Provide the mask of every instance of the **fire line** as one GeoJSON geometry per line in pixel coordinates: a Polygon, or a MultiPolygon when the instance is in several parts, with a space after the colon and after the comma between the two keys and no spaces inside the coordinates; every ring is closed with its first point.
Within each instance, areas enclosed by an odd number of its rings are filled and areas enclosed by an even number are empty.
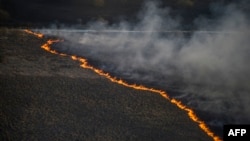
{"type": "MultiPolygon", "coordinates": [[[[81,62],[82,64],[80,65],[82,68],[89,69],[97,73],[98,75],[103,76],[109,80],[115,83],[117,83],[124,86],[135,89],[140,90],[148,91],[159,94],[164,98],[169,101],[180,109],[185,111],[190,119],[194,122],[198,124],[201,129],[202,130],[215,141],[222,141],[219,136],[215,135],[209,128],[204,121],[203,121],[195,114],[194,110],[193,110],[185,105],[180,101],[174,98],[170,98],[168,94],[164,91],[152,88],[149,88],[145,86],[141,85],[134,84],[130,84],[126,82],[125,81],[112,76],[108,73],[107,73],[100,69],[94,67],[89,64],[85,58],[73,55],[69,55],[62,53],[60,53],[55,50],[51,49],[50,45],[51,46],[54,43],[58,42],[62,42],[64,40],[53,40],[49,39],[45,44],[41,46],[41,48],[53,54],[56,54],[62,56],[69,56],[73,60],[81,62]]],[[[44,35],[40,33],[36,33],[30,30],[25,29],[24,32],[37,36],[38,38],[42,38],[45,36],[44,35]]]]}

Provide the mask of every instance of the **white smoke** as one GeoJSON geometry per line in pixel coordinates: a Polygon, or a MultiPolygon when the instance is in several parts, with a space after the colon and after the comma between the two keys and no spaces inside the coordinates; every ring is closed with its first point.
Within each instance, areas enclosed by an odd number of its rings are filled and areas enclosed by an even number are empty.
{"type": "Polygon", "coordinates": [[[138,17],[141,21],[134,26],[124,21],[113,25],[109,25],[104,22],[89,22],[87,30],[40,30],[46,34],[52,34],[62,37],[75,44],[66,46],[67,49],[60,49],[67,52],[96,59],[106,65],[101,66],[104,70],[118,72],[122,76],[134,79],[156,83],[158,82],[163,89],[169,89],[179,87],[179,92],[178,97],[186,100],[188,105],[196,109],[225,116],[226,121],[221,122],[235,123],[250,122],[250,66],[248,62],[250,59],[250,42],[249,21],[246,14],[239,9],[237,5],[230,5],[226,6],[222,9],[219,17],[213,21],[217,24],[205,25],[212,21],[201,16],[194,21],[199,30],[193,31],[177,31],[181,26],[179,17],[176,18],[169,15],[170,8],[159,8],[157,3],[148,2],[138,17]],[[214,31],[204,31],[204,29],[211,29],[214,31]]]}

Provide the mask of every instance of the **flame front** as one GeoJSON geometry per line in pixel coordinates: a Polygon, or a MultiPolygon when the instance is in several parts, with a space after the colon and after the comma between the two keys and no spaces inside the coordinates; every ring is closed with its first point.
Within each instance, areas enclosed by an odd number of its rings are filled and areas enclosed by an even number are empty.
{"type": "Polygon", "coordinates": [[[30,30],[26,29],[25,28],[24,32],[37,36],[39,38],[43,38],[44,36],[44,35],[40,33],[36,33],[30,30]]]}
{"type": "Polygon", "coordinates": [[[58,52],[50,48],[50,44],[51,45],[54,43],[64,41],[62,40],[50,40],[52,39],[48,40],[45,44],[41,46],[41,48],[53,54],[58,54],[62,56],[67,56],[67,54],[61,53],[58,52]]]}
{"type": "MultiPolygon", "coordinates": [[[[81,62],[82,64],[80,65],[82,68],[89,69],[95,72],[101,76],[103,76],[113,82],[131,88],[139,90],[141,90],[153,92],[159,94],[164,98],[167,100],[168,100],[179,108],[187,112],[187,113],[189,117],[193,122],[197,123],[202,130],[215,141],[222,141],[219,136],[216,136],[208,127],[205,123],[205,122],[200,119],[195,113],[194,110],[193,110],[185,105],[180,101],[176,100],[178,99],[170,98],[169,96],[165,91],[159,90],[153,88],[149,88],[145,86],[141,85],[134,84],[130,84],[120,79],[115,78],[117,77],[113,77],[108,73],[107,73],[100,69],[98,69],[88,64],[87,59],[73,55],[72,56],[62,53],[60,53],[55,50],[51,49],[50,45],[51,46],[54,43],[60,42],[64,40],[48,40],[45,44],[40,47],[51,53],[63,56],[70,56],[72,59],[73,60],[81,62]]],[[[36,36],[40,38],[42,38],[45,36],[42,34],[33,32],[29,30],[23,30],[28,33],[36,36]]]]}

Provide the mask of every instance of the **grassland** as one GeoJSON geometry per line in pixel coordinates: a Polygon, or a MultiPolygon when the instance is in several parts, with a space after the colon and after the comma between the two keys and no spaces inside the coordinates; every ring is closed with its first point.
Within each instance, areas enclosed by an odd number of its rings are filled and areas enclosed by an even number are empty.
{"type": "Polygon", "coordinates": [[[89,70],[86,70],[79,67],[79,63],[74,61],[67,57],[63,57],[51,54],[39,48],[47,39],[40,39],[19,30],[2,28],[0,31],[0,47],[1,51],[0,72],[0,140],[27,141],[44,141],[42,140],[53,141],[57,140],[62,141],[93,141],[141,141],[139,140],[148,141],[154,140],[161,141],[206,141],[211,140],[198,126],[189,119],[185,112],[180,110],[157,94],[149,92],[135,90],[113,83],[89,70]]]}

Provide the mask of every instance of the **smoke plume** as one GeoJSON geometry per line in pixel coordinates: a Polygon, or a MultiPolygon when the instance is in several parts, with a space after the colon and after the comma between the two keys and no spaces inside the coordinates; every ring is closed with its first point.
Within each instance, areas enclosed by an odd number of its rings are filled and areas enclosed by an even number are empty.
{"type": "Polygon", "coordinates": [[[194,20],[194,24],[198,30],[192,31],[181,31],[180,17],[173,17],[168,13],[172,10],[168,8],[160,8],[158,3],[147,2],[142,10],[138,15],[139,22],[135,24],[131,24],[124,21],[111,25],[104,22],[92,22],[88,24],[87,30],[74,29],[60,30],[39,30],[46,34],[56,35],[64,38],[67,42],[60,46],[55,46],[55,49],[63,52],[86,57],[94,62],[98,62],[98,67],[106,71],[126,79],[153,85],[169,92],[171,96],[183,100],[188,105],[196,110],[215,115],[217,115],[208,121],[211,125],[216,122],[219,125],[227,123],[250,123],[250,66],[248,61],[250,60],[250,42],[249,21],[245,12],[239,8],[241,6],[234,4],[230,4],[219,9],[215,5],[211,8],[214,12],[214,19],[212,20],[201,15],[194,20]]]}

